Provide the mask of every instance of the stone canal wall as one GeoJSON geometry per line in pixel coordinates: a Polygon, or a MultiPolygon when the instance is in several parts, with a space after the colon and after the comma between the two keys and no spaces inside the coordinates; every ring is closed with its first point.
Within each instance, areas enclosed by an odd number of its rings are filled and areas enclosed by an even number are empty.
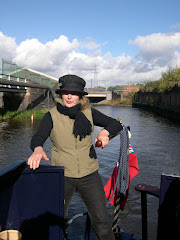
{"type": "Polygon", "coordinates": [[[179,122],[180,122],[180,87],[176,85],[174,88],[169,91],[167,91],[163,93],[151,92],[144,92],[138,91],[140,92],[135,93],[133,101],[133,107],[139,107],[147,109],[171,119],[175,120],[179,122]]]}

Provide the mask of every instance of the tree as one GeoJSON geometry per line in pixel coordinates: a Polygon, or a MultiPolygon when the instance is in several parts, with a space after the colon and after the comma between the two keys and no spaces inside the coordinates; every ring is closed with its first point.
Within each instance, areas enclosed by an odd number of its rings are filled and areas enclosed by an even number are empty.
{"type": "Polygon", "coordinates": [[[111,91],[118,90],[118,88],[114,86],[111,86],[107,88],[109,89],[107,90],[111,91]]]}
{"type": "Polygon", "coordinates": [[[143,86],[139,89],[143,92],[153,92],[151,91],[162,93],[166,91],[168,91],[172,89],[175,85],[180,85],[180,68],[171,69],[171,68],[166,72],[162,73],[162,75],[160,79],[155,81],[151,81],[145,82],[143,86]]]}

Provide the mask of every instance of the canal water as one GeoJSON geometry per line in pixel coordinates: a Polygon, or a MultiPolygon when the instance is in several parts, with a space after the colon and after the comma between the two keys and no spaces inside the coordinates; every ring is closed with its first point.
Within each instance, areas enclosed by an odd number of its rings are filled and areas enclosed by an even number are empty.
{"type": "MultiPolygon", "coordinates": [[[[140,193],[136,192],[134,188],[137,183],[142,183],[159,186],[160,182],[161,173],[170,174],[180,174],[180,160],[179,155],[180,133],[180,125],[176,123],[143,109],[105,106],[95,106],[95,108],[107,115],[117,118],[121,118],[125,126],[130,126],[132,135],[130,142],[137,157],[140,170],[139,174],[132,180],[129,192],[129,196],[124,211],[120,211],[120,216],[118,222],[122,230],[134,234],[141,235],[141,220],[140,197],[140,193]]],[[[30,116],[28,121],[16,121],[12,120],[0,122],[0,169],[1,169],[18,160],[27,160],[30,155],[31,155],[30,142],[32,136],[35,132],[39,124],[39,120],[34,119],[32,124],[31,119],[30,116]]],[[[111,140],[106,148],[96,148],[100,167],[99,172],[105,185],[111,175],[119,155],[120,137],[118,136],[111,140]]],[[[158,199],[152,196],[148,196],[148,219],[149,239],[156,240],[157,221],[158,199]]],[[[86,211],[83,203],[77,194],[75,194],[69,209],[69,216],[71,217],[75,215],[86,211]]],[[[84,224],[83,220],[78,219],[68,228],[69,233],[77,235],[81,233],[84,224]]],[[[51,143],[49,139],[45,143],[44,148],[49,158],[51,155],[51,143]]],[[[107,206],[110,219],[112,222],[114,207],[110,205],[107,206]]],[[[99,127],[95,127],[94,138],[100,129],[99,127]]],[[[42,160],[41,164],[50,164],[50,162],[46,162],[42,160]]]]}

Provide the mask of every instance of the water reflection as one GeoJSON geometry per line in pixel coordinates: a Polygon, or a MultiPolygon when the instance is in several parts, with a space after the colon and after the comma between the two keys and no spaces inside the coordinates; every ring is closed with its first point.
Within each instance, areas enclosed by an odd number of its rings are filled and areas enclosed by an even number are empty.
{"type": "MultiPolygon", "coordinates": [[[[104,106],[96,106],[95,108],[106,114],[115,118],[121,118],[125,126],[130,126],[132,137],[130,142],[137,156],[139,164],[140,172],[133,180],[130,188],[129,197],[124,210],[120,215],[119,224],[123,230],[132,233],[141,234],[141,222],[140,199],[140,194],[134,190],[134,186],[138,183],[144,183],[159,186],[161,173],[170,173],[180,174],[179,159],[180,125],[142,109],[104,106]]],[[[32,152],[30,148],[30,141],[39,124],[39,120],[33,119],[33,125],[30,118],[28,121],[5,121],[0,123],[0,168],[2,168],[13,162],[20,160],[27,160],[32,152]]],[[[120,137],[118,136],[111,140],[108,146],[104,149],[96,148],[100,167],[99,171],[102,177],[103,184],[105,184],[111,175],[119,155],[120,137]]],[[[156,232],[157,216],[158,200],[154,197],[148,197],[148,217],[150,234],[148,239],[155,239],[156,232]]],[[[70,207],[70,216],[87,211],[79,197],[75,195],[70,207]]],[[[44,147],[48,157],[51,157],[51,143],[49,139],[45,143],[44,147]]],[[[78,221],[73,225],[75,228],[78,235],[81,227],[80,226],[84,223],[78,221]]],[[[108,208],[110,218],[113,219],[113,212],[114,208],[109,205],[108,208]]],[[[95,127],[94,138],[100,129],[99,127],[95,127]]],[[[44,161],[43,161],[43,164],[51,164],[44,161]]],[[[69,231],[74,231],[74,227],[73,229],[69,229],[69,231]]]]}
{"type": "MultiPolygon", "coordinates": [[[[0,124],[0,137],[1,141],[0,146],[0,168],[6,167],[8,165],[13,162],[20,160],[24,160],[26,161],[31,154],[32,152],[30,148],[30,141],[32,136],[36,130],[39,124],[39,120],[34,121],[33,125],[30,120],[24,121],[20,121],[8,120],[10,121],[2,122],[0,124]]],[[[45,145],[48,154],[50,152],[49,145],[47,149],[48,142],[49,143],[50,143],[49,139],[45,145]]]]}

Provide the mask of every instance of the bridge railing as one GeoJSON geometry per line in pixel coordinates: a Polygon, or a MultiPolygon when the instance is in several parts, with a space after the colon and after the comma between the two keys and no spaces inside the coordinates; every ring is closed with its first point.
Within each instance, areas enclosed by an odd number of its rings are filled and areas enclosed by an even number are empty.
{"type": "Polygon", "coordinates": [[[25,84],[30,83],[37,86],[40,86],[52,89],[56,88],[56,83],[54,83],[52,84],[50,79],[42,79],[41,77],[40,81],[33,81],[29,79],[24,78],[15,76],[14,75],[4,74],[0,74],[0,85],[6,86],[7,84],[7,87],[16,86],[17,86],[18,89],[20,87],[17,84],[13,85],[13,83],[17,82],[17,83],[19,82],[22,87],[22,83],[24,83],[24,85],[27,85],[25,84]]]}
{"type": "Polygon", "coordinates": [[[12,75],[0,74],[0,78],[4,80],[11,81],[15,81],[20,82],[18,81],[22,82],[26,82],[26,79],[18,77],[12,75]]]}
{"type": "MultiPolygon", "coordinates": [[[[26,79],[21,78],[9,75],[4,74],[0,74],[0,79],[4,80],[3,81],[3,84],[1,81],[0,86],[2,86],[10,88],[13,86],[11,86],[11,82],[15,82],[26,83],[26,79]]],[[[16,87],[15,85],[15,87],[19,89],[21,87],[17,85],[16,87]]],[[[26,87],[23,88],[26,89],[26,87]]],[[[14,85],[13,87],[14,89],[14,85]]]]}
{"type": "Polygon", "coordinates": [[[85,88],[85,92],[86,91],[92,92],[90,91],[95,92],[101,92],[108,91],[104,88],[85,88]]]}
{"type": "Polygon", "coordinates": [[[57,87],[58,81],[54,78],[45,74],[41,73],[31,69],[25,67],[21,67],[19,66],[14,62],[12,62],[2,59],[2,73],[0,77],[1,79],[3,75],[3,79],[24,82],[24,81],[31,82],[34,84],[38,84],[42,86],[46,86],[52,89],[56,89],[57,87]]]}

